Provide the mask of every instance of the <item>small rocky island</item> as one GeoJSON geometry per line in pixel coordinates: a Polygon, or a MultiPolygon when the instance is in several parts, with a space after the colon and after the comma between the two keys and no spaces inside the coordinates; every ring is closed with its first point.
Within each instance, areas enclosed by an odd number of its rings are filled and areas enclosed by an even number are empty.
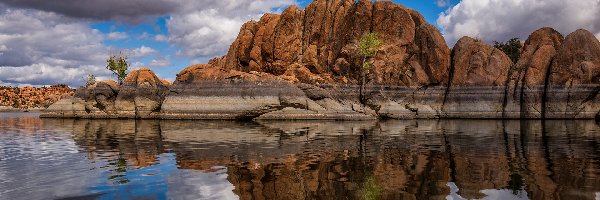
{"type": "Polygon", "coordinates": [[[110,81],[100,81],[78,89],[73,98],[62,99],[51,106],[40,116],[66,118],[143,118],[166,119],[318,119],[341,120],[448,118],[529,119],[593,119],[600,110],[600,41],[587,30],[578,30],[565,37],[551,28],[542,28],[532,33],[523,46],[519,60],[515,63],[502,51],[473,38],[462,37],[451,50],[438,29],[425,21],[418,12],[389,1],[351,0],[330,1],[316,0],[303,10],[292,5],[281,14],[266,14],[258,21],[250,21],[242,26],[239,35],[224,57],[212,59],[208,64],[193,65],[180,72],[173,84],[160,80],[149,68],[130,72],[122,86],[110,81]],[[362,57],[358,55],[357,43],[363,34],[376,31],[384,43],[373,59],[373,66],[368,74],[364,98],[359,94],[362,57]]]}

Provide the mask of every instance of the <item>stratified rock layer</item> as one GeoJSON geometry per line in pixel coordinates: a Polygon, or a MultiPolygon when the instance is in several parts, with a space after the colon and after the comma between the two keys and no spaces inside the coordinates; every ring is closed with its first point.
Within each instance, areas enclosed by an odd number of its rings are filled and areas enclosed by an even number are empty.
{"type": "Polygon", "coordinates": [[[328,91],[322,89],[318,91],[311,90],[312,86],[298,86],[291,84],[279,77],[266,73],[246,73],[235,70],[227,70],[208,65],[194,65],[184,70],[177,75],[177,79],[172,88],[172,93],[166,99],[162,106],[162,118],[169,119],[251,119],[255,118],[268,119],[345,119],[352,120],[375,119],[375,117],[353,111],[350,103],[346,105],[332,98],[328,91]]]}

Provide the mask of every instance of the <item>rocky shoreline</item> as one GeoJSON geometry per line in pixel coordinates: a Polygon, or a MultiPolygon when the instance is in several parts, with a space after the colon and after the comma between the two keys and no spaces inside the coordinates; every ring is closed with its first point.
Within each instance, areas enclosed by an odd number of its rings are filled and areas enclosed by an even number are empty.
{"type": "Polygon", "coordinates": [[[521,51],[520,59],[515,63],[502,51],[473,38],[462,37],[452,49],[448,48],[441,33],[415,11],[389,1],[347,0],[334,1],[316,0],[303,10],[293,6],[285,10],[281,15],[265,14],[259,22],[253,21],[244,24],[226,56],[213,59],[207,64],[193,65],[180,72],[173,84],[162,82],[149,68],[131,72],[122,86],[110,81],[99,82],[80,88],[72,98],[62,100],[49,107],[41,116],[64,118],[142,118],[165,119],[196,119],[345,120],[462,118],[471,119],[594,119],[600,110],[600,99],[596,98],[600,90],[600,41],[587,30],[580,29],[565,37],[551,28],[541,28],[530,35],[521,51]],[[385,43],[373,60],[373,66],[367,78],[366,99],[359,100],[360,60],[355,44],[363,34],[376,31],[385,43]]]}

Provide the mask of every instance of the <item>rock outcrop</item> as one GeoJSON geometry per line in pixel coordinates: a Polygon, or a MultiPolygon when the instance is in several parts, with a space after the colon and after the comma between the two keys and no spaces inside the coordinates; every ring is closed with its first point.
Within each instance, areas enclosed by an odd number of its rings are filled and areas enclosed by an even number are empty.
{"type": "Polygon", "coordinates": [[[600,99],[596,98],[600,90],[600,42],[591,32],[581,29],[572,33],[567,36],[559,49],[555,58],[550,67],[549,76],[546,84],[547,88],[546,99],[544,108],[545,118],[589,118],[595,115],[600,109],[600,99]]]}
{"type": "Polygon", "coordinates": [[[463,37],[457,43],[453,49],[453,57],[449,83],[444,99],[443,108],[442,108],[444,117],[451,118],[501,118],[503,113],[504,89],[508,78],[508,74],[512,63],[509,57],[500,50],[486,44],[478,40],[467,37],[463,37]]]}
{"type": "Polygon", "coordinates": [[[10,112],[26,110],[31,110],[44,109],[61,99],[71,97],[75,92],[75,90],[66,85],[53,85],[51,86],[36,87],[28,86],[22,87],[0,86],[0,107],[3,107],[0,112],[4,112],[5,111],[10,112]]]}
{"type": "Polygon", "coordinates": [[[418,12],[389,1],[349,0],[316,0],[302,10],[293,5],[279,14],[264,14],[260,20],[245,23],[224,57],[211,59],[208,64],[193,65],[180,72],[172,85],[159,79],[147,69],[132,72],[121,87],[102,82],[80,89],[74,98],[58,102],[44,116],[98,118],[226,119],[334,119],[347,120],[436,118],[509,118],[513,119],[564,118],[594,118],[600,109],[600,100],[596,97],[600,91],[600,43],[589,31],[579,30],[565,37],[551,28],[538,29],[528,38],[521,52],[521,59],[515,63],[501,51],[476,39],[465,37],[461,38],[451,51],[438,29],[427,23],[418,12]],[[373,59],[373,65],[366,78],[367,82],[362,99],[359,92],[363,58],[358,53],[357,45],[363,34],[376,32],[383,44],[373,59]]]}
{"type": "Polygon", "coordinates": [[[150,115],[156,115],[160,112],[161,106],[166,96],[169,92],[169,88],[148,68],[143,68],[129,73],[120,89],[119,90],[118,95],[115,101],[115,107],[120,116],[124,116],[128,118],[138,117],[139,118],[147,118],[152,116],[150,115]]]}
{"type": "Polygon", "coordinates": [[[72,98],[63,99],[50,106],[41,116],[46,117],[90,118],[156,118],[160,110],[163,100],[169,92],[169,88],[149,69],[143,68],[129,73],[122,85],[118,85],[115,81],[110,80],[106,81],[100,81],[84,86],[80,87],[72,98]]]}
{"type": "Polygon", "coordinates": [[[546,80],[549,76],[548,71],[564,39],[560,33],[551,28],[546,27],[537,30],[530,35],[523,47],[520,59],[510,71],[510,78],[505,93],[506,104],[504,112],[504,117],[515,118],[543,118],[543,103],[544,101],[546,80]]]}
{"type": "MultiPolygon", "coordinates": [[[[225,69],[234,69],[245,72],[256,71],[279,75],[289,72],[291,66],[301,67],[320,77],[321,83],[336,83],[343,79],[355,84],[360,75],[361,60],[356,46],[363,35],[370,32],[377,32],[384,44],[374,61],[372,83],[380,85],[396,85],[409,86],[442,85],[447,82],[447,75],[450,64],[450,52],[440,32],[433,26],[426,23],[422,16],[415,11],[389,1],[372,2],[367,0],[358,1],[350,0],[337,0],[333,1],[317,0],[307,6],[305,12],[292,5],[280,15],[266,14],[258,22],[252,21],[243,25],[238,36],[226,56],[214,60],[210,63],[225,69]]],[[[314,84],[313,80],[298,79],[303,83],[314,84]]]]}
{"type": "Polygon", "coordinates": [[[350,103],[344,104],[333,98],[329,91],[323,90],[314,90],[312,86],[294,85],[280,77],[264,72],[255,72],[247,73],[235,70],[229,70],[215,67],[211,65],[195,65],[187,68],[178,74],[175,82],[172,87],[172,92],[166,99],[162,106],[162,118],[169,119],[252,119],[256,118],[267,119],[346,119],[351,120],[372,119],[376,117],[353,111],[350,103]]]}

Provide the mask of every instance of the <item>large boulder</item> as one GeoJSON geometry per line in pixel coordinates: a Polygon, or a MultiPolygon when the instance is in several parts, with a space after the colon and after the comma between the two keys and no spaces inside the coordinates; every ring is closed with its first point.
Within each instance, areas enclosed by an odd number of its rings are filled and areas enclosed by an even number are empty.
{"type": "Polygon", "coordinates": [[[596,37],[590,32],[586,30],[580,29],[568,35],[565,39],[557,53],[555,58],[550,67],[551,68],[547,87],[547,100],[544,112],[546,118],[593,118],[600,109],[600,99],[597,97],[599,89],[600,77],[600,43],[596,37]]]}
{"type": "Polygon", "coordinates": [[[501,118],[503,113],[505,93],[505,86],[508,79],[508,75],[512,62],[509,57],[500,50],[492,47],[478,40],[468,37],[463,37],[458,41],[453,50],[453,67],[448,88],[443,103],[443,110],[445,117],[454,118],[501,118]]]}
{"type": "MultiPolygon", "coordinates": [[[[362,60],[358,54],[357,44],[362,36],[369,32],[377,32],[384,44],[375,59],[370,82],[374,84],[413,86],[443,85],[447,82],[450,63],[450,52],[440,32],[433,26],[426,23],[422,16],[415,11],[392,2],[360,0],[356,2],[352,0],[316,0],[307,6],[304,11],[294,6],[287,8],[281,15],[269,14],[265,15],[257,22],[252,21],[243,25],[237,38],[230,48],[226,56],[213,60],[209,63],[224,69],[234,69],[244,72],[258,71],[278,75],[285,74],[292,67],[297,68],[299,64],[314,74],[320,76],[330,84],[344,80],[350,83],[357,83],[360,76],[360,68],[362,60]]],[[[303,83],[315,84],[312,80],[303,83]]]]}
{"type": "Polygon", "coordinates": [[[544,27],[533,32],[524,43],[520,59],[513,68],[510,73],[510,78],[509,83],[506,89],[506,95],[507,102],[504,113],[504,117],[513,118],[541,118],[543,109],[544,92],[548,70],[560,47],[564,39],[562,35],[552,28],[544,27]]]}
{"type": "Polygon", "coordinates": [[[115,101],[115,106],[120,117],[131,118],[154,118],[160,111],[162,102],[169,92],[169,87],[164,84],[162,80],[158,78],[154,72],[147,68],[143,68],[130,72],[127,76],[123,84],[115,101]]]}
{"type": "Polygon", "coordinates": [[[78,88],[73,97],[62,99],[49,106],[41,116],[44,117],[58,117],[81,118],[117,118],[116,114],[115,101],[118,95],[119,86],[114,80],[105,80],[101,81],[97,81],[78,88]]]}
{"type": "Polygon", "coordinates": [[[450,87],[475,86],[505,86],[508,75],[509,69],[511,67],[512,63],[509,57],[500,50],[492,47],[478,40],[465,36],[457,42],[453,50],[453,70],[450,85],[450,87]]]}
{"type": "Polygon", "coordinates": [[[566,36],[564,43],[558,51],[558,55],[552,64],[550,84],[555,85],[565,85],[567,86],[589,84],[596,84],[600,83],[600,43],[596,37],[590,32],[584,29],[580,29],[566,36]]]}

